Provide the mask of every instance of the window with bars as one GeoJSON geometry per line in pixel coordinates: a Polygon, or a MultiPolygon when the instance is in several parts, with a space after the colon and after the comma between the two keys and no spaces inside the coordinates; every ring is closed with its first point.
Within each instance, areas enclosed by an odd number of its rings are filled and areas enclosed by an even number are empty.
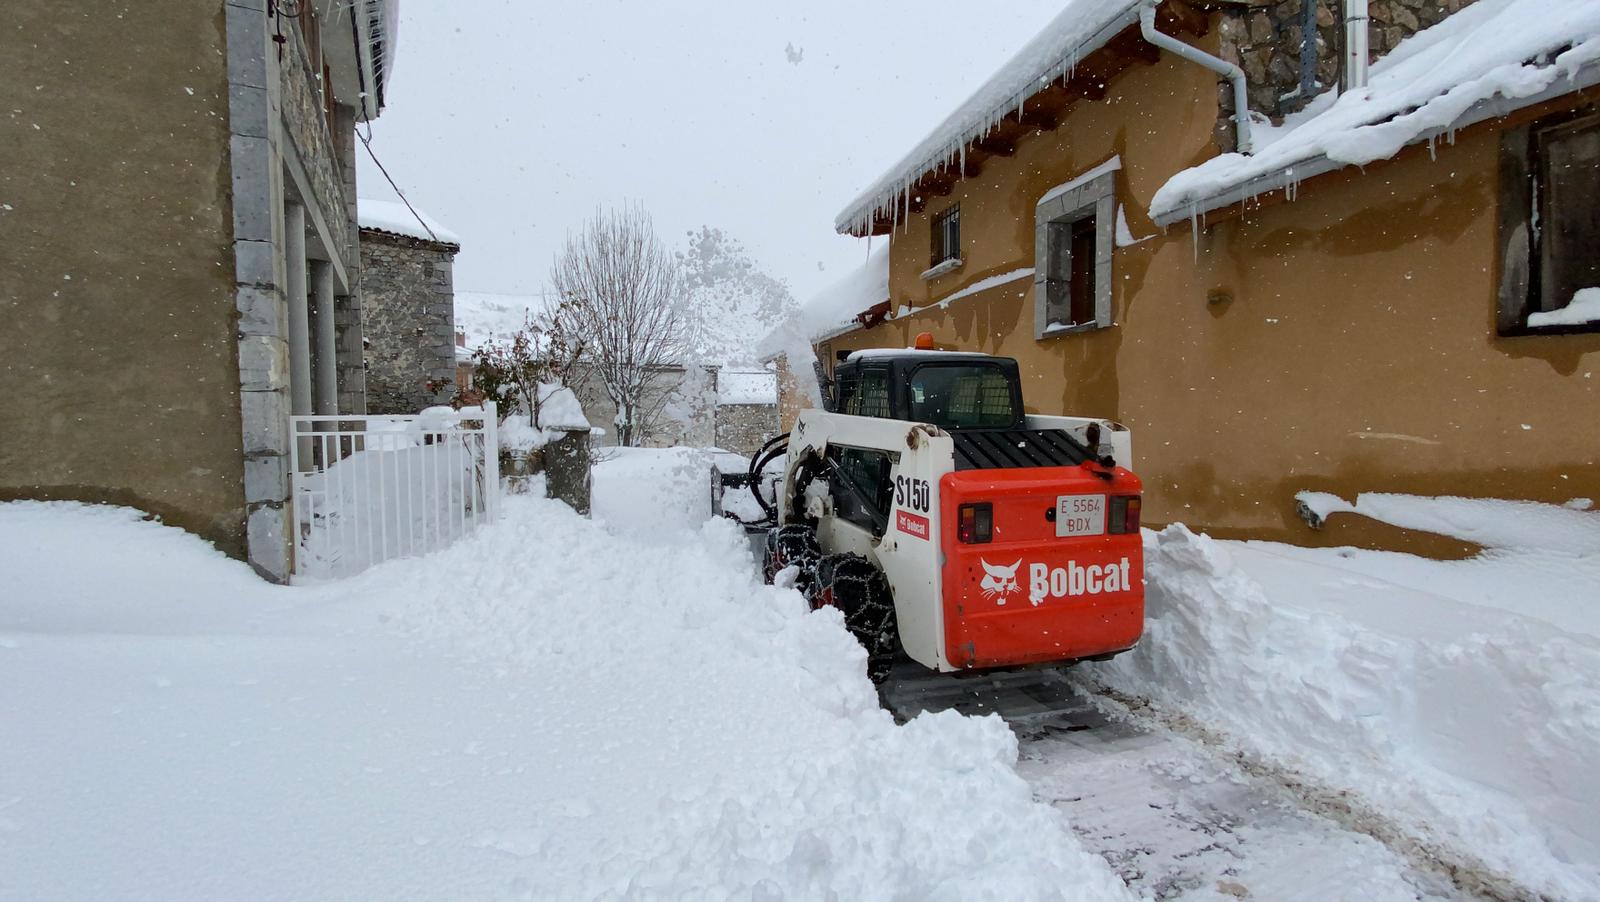
{"type": "Polygon", "coordinates": [[[1559,115],[1507,133],[1504,140],[1501,221],[1503,247],[1502,278],[1497,321],[1501,335],[1600,331],[1600,109],[1590,109],[1559,115]]]}
{"type": "Polygon", "coordinates": [[[932,230],[932,244],[930,266],[938,266],[943,263],[960,260],[960,205],[956,204],[934,216],[932,230]]]}

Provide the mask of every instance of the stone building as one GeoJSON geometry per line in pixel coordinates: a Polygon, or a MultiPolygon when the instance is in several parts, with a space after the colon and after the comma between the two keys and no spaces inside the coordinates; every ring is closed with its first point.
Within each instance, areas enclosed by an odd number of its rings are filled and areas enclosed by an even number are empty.
{"type": "Polygon", "coordinates": [[[460,248],[459,238],[432,219],[400,202],[364,199],[360,201],[361,294],[363,301],[367,411],[376,414],[412,414],[430,406],[449,403],[457,388],[457,350],[454,311],[453,261],[460,248]]]}
{"type": "MultiPolygon", "coordinates": [[[[662,367],[645,398],[647,420],[641,444],[650,447],[716,447],[739,453],[750,453],[778,431],[777,376],[772,371],[715,366],[685,365],[662,367]]],[[[580,381],[574,389],[590,422],[604,431],[594,439],[597,446],[616,446],[619,434],[615,426],[616,410],[598,379],[592,376],[580,381]]]]}
{"type": "Polygon", "coordinates": [[[4,11],[9,36],[0,59],[0,101],[11,114],[0,119],[0,309],[8,325],[0,331],[0,423],[0,498],[66,499],[133,505],[202,536],[275,581],[291,573],[289,416],[364,411],[354,145],[356,124],[376,118],[386,103],[396,34],[394,0],[226,0],[171,0],[144,14],[113,9],[98,0],[11,0],[4,11]]]}
{"type": "MultiPolygon", "coordinates": [[[[1370,81],[1343,89],[1331,48],[1346,5],[1307,1],[1108,0],[1073,4],[837,217],[838,231],[887,243],[886,255],[846,282],[845,301],[825,296],[808,329],[823,369],[857,349],[908,346],[925,331],[942,347],[1017,358],[1029,412],[1105,417],[1129,426],[1150,525],[1180,521],[1218,536],[1461,554],[1461,544],[1352,517],[1322,523],[1296,502],[1299,492],[1453,495],[1558,502],[1600,495],[1593,412],[1600,399],[1600,168],[1600,64],[1591,52],[1600,32],[1594,4],[1573,4],[1565,17],[1538,0],[1371,0],[1369,21],[1352,23],[1370,41],[1370,81]],[[1233,86],[1205,56],[1237,59],[1252,115],[1240,123],[1225,102],[1233,86]],[[1298,91],[1306,15],[1318,23],[1309,90],[1298,91]],[[1276,118],[1270,141],[1235,142],[1276,118]]],[[[787,379],[788,408],[807,403],[787,379]]]]}
{"type": "MultiPolygon", "coordinates": [[[[1250,109],[1276,122],[1304,108],[1312,99],[1338,85],[1345,38],[1344,0],[1255,0],[1220,6],[1217,26],[1218,56],[1241,67],[1247,78],[1250,109]]],[[[1474,0],[1369,0],[1369,62],[1383,57],[1409,36],[1434,25],[1471,4],[1474,0]]],[[[1218,106],[1225,116],[1220,119],[1216,137],[1220,149],[1235,150],[1233,131],[1226,126],[1226,116],[1234,112],[1233,92],[1224,84],[1218,86],[1218,106]]]]}

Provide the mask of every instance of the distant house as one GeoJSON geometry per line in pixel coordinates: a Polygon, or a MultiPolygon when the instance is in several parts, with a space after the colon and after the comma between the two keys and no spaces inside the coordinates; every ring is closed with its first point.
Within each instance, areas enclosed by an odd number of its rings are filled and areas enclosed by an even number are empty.
{"type": "Polygon", "coordinates": [[[362,367],[355,145],[356,123],[375,119],[386,104],[396,35],[394,0],[304,0],[296,5],[247,2],[134,5],[124,11],[93,0],[12,0],[5,7],[6,48],[0,55],[0,86],[8,112],[0,121],[0,306],[8,323],[0,332],[0,498],[68,499],[134,505],[205,538],[273,580],[286,580],[291,570],[289,415],[365,411],[362,367]]]}
{"type": "MultiPolygon", "coordinates": [[[[644,407],[653,414],[644,444],[659,447],[675,446],[716,447],[748,454],[779,430],[777,375],[773,370],[755,367],[679,364],[662,367],[644,407]]],[[[466,356],[488,341],[505,341],[526,323],[527,319],[545,308],[540,296],[461,291],[456,294],[456,313],[466,356]]],[[[573,387],[590,422],[599,430],[594,437],[597,446],[617,444],[616,409],[598,379],[591,375],[573,387]]]]}
{"type": "Polygon", "coordinates": [[[460,239],[429,216],[399,201],[362,199],[359,203],[367,410],[376,414],[412,414],[437,404],[447,404],[455,395],[457,377],[457,352],[454,307],[453,261],[460,248],[460,239]]]}
{"type": "Polygon", "coordinates": [[[1600,113],[1599,4],[1503,0],[1371,0],[1371,20],[1346,22],[1344,4],[1327,0],[1231,2],[1072,0],[1052,23],[838,216],[838,231],[887,242],[885,291],[863,276],[813,303],[811,339],[824,369],[853,349],[907,345],[925,330],[944,346],[1014,356],[1022,365],[1029,410],[1113,417],[1131,426],[1149,522],[1184,521],[1220,534],[1297,541],[1419,546],[1420,538],[1379,533],[1355,519],[1315,533],[1294,497],[1301,490],[1495,496],[1553,501],[1600,494],[1594,413],[1600,400],[1600,113]],[[1352,64],[1339,63],[1346,31],[1352,64]]]}

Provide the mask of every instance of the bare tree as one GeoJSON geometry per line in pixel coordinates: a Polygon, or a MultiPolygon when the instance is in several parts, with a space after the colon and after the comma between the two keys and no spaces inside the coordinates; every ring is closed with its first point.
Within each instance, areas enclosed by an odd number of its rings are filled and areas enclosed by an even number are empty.
{"type": "Polygon", "coordinates": [[[550,281],[560,300],[558,312],[563,329],[586,349],[580,367],[592,371],[617,411],[618,444],[630,446],[641,442],[666,398],[660,384],[667,378],[667,368],[683,363],[687,349],[677,263],[656,236],[650,217],[636,205],[617,210],[601,210],[575,235],[571,235],[552,267],[550,281]]]}

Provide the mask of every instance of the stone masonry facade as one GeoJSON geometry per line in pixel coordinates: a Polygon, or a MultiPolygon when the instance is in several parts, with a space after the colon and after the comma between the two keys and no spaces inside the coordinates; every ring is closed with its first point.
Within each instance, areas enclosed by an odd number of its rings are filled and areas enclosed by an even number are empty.
{"type": "Polygon", "coordinates": [[[453,261],[460,248],[454,244],[417,239],[371,229],[362,229],[360,241],[361,272],[360,319],[364,333],[366,403],[368,414],[414,414],[427,407],[449,403],[455,392],[456,359],[453,284],[453,261]]]}
{"type": "Polygon", "coordinates": [[[363,412],[361,300],[355,288],[360,263],[355,254],[354,108],[339,107],[332,130],[317,97],[305,42],[295,27],[279,28],[266,0],[228,0],[224,5],[229,95],[229,155],[232,203],[247,547],[249,564],[269,580],[288,581],[292,561],[289,498],[289,443],[290,381],[285,203],[302,203],[309,232],[325,237],[328,248],[324,257],[335,270],[339,410],[355,413],[363,412]]]}
{"type": "MultiPolygon", "coordinates": [[[[1303,108],[1312,97],[1337,86],[1344,33],[1342,0],[1262,0],[1242,8],[1230,7],[1220,15],[1221,57],[1242,67],[1247,77],[1250,108],[1276,121],[1303,108]],[[1305,41],[1309,30],[1314,34],[1315,58],[1304,71],[1301,63],[1312,42],[1305,41]]],[[[1432,26],[1471,4],[1474,0],[1370,0],[1369,38],[1372,62],[1384,56],[1407,37],[1432,26]]],[[[1225,82],[1219,83],[1220,112],[1216,139],[1225,152],[1233,150],[1236,143],[1231,120],[1234,111],[1231,90],[1225,82]]]]}
{"type": "Polygon", "coordinates": [[[778,434],[779,422],[779,412],[776,404],[724,404],[717,407],[715,415],[716,446],[728,451],[747,455],[752,454],[767,440],[778,434]]]}

